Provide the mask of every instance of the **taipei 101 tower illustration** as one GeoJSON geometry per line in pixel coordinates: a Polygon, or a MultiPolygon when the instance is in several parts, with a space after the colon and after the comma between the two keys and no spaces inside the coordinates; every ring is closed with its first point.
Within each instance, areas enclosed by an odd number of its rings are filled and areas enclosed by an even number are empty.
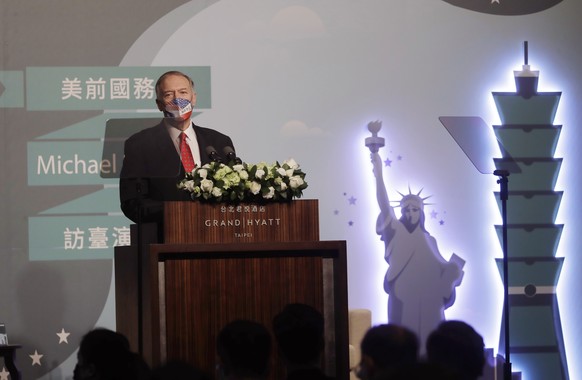
{"type": "MultiPolygon", "coordinates": [[[[509,319],[510,354],[514,369],[520,370],[528,380],[569,379],[556,290],[564,258],[555,256],[563,227],[555,222],[563,192],[554,190],[563,158],[554,158],[555,151],[562,126],[553,123],[562,92],[537,92],[539,72],[530,70],[528,62],[528,44],[524,42],[524,64],[521,71],[515,71],[516,92],[492,92],[502,125],[493,126],[503,157],[494,159],[495,168],[511,172],[507,202],[507,218],[508,306],[509,319]]],[[[505,354],[505,320],[502,320],[499,352],[505,354]]],[[[498,237],[502,240],[502,226],[495,226],[498,237]]],[[[502,259],[496,259],[502,277],[502,259]]]]}

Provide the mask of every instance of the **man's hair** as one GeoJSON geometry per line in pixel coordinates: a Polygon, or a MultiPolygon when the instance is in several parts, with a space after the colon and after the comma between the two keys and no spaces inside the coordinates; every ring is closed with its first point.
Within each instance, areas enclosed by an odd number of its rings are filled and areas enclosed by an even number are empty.
{"type": "Polygon", "coordinates": [[[273,329],[278,346],[280,351],[289,362],[296,364],[312,364],[319,359],[324,346],[324,319],[321,313],[311,306],[304,304],[295,303],[286,305],[281,312],[273,318],[273,329]]]}
{"type": "Polygon", "coordinates": [[[219,333],[217,339],[217,352],[222,361],[223,368],[226,375],[234,375],[239,377],[248,376],[263,376],[267,373],[271,350],[271,337],[267,329],[261,324],[257,322],[246,320],[236,320],[227,324],[219,333]]]}
{"type": "Polygon", "coordinates": [[[483,372],[483,368],[485,364],[484,343],[483,338],[467,323],[460,321],[443,321],[429,336],[426,344],[428,361],[439,364],[461,375],[463,380],[467,379],[477,379],[483,372]]]}
{"type": "Polygon", "coordinates": [[[361,354],[369,357],[377,368],[382,370],[405,366],[410,366],[416,364],[418,359],[418,340],[414,332],[404,327],[393,324],[382,324],[369,329],[364,336],[361,343],[361,354]]]}
{"type": "Polygon", "coordinates": [[[189,76],[182,72],[175,70],[170,71],[166,72],[159,77],[155,85],[155,89],[156,97],[157,100],[160,100],[160,90],[161,84],[166,77],[171,76],[181,76],[189,81],[192,89],[193,91],[195,86],[193,81],[189,76]]]}

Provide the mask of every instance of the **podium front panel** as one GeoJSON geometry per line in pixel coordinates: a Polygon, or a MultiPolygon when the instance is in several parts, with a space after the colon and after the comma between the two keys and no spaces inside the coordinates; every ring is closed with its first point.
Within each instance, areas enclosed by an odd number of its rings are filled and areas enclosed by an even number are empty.
{"type": "MultiPolygon", "coordinates": [[[[152,346],[146,348],[154,364],[173,359],[185,360],[213,375],[216,364],[216,336],[224,325],[236,319],[249,319],[262,323],[272,332],[271,319],[289,303],[304,303],[316,308],[324,315],[326,342],[322,365],[328,374],[340,379],[347,379],[349,374],[347,315],[347,280],[345,262],[345,242],[298,242],[284,244],[278,243],[220,244],[167,244],[150,246],[150,265],[156,265],[157,274],[152,273],[151,294],[150,310],[144,310],[153,317],[144,324],[144,334],[151,333],[151,337],[143,340],[152,346]]],[[[284,371],[273,339],[270,379],[284,378],[284,371]]]]}
{"type": "Polygon", "coordinates": [[[230,205],[183,201],[169,201],[164,203],[164,242],[169,244],[186,243],[243,243],[266,242],[319,241],[319,223],[318,200],[295,200],[291,202],[259,204],[245,203],[230,205]]]}

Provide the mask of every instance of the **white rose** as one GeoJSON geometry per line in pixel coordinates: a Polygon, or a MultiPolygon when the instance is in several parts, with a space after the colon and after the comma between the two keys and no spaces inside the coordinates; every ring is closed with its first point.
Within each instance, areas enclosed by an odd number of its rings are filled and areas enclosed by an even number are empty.
{"type": "Polygon", "coordinates": [[[236,164],[231,168],[236,171],[240,173],[244,169],[244,165],[240,164],[236,164]]]}
{"type": "Polygon", "coordinates": [[[198,170],[198,172],[199,176],[203,179],[206,179],[207,178],[207,174],[208,174],[206,169],[202,169],[202,168],[198,170]]]}
{"type": "Polygon", "coordinates": [[[259,193],[261,189],[261,186],[259,182],[253,181],[250,185],[250,189],[251,193],[255,195],[259,193]]]}
{"type": "Polygon", "coordinates": [[[249,176],[247,171],[245,170],[243,170],[239,172],[239,176],[241,179],[241,180],[245,181],[247,180],[249,176]]]}
{"type": "Polygon", "coordinates": [[[287,190],[287,184],[285,182],[281,182],[280,187],[281,191],[283,191],[287,190]]]}
{"type": "Polygon", "coordinates": [[[265,176],[265,171],[262,169],[257,169],[256,174],[255,172],[255,177],[259,179],[263,178],[264,174],[265,176]]]}
{"type": "Polygon", "coordinates": [[[290,178],[289,185],[292,189],[296,189],[303,185],[304,183],[303,179],[301,177],[297,176],[294,176],[290,178]]]}
{"type": "Polygon", "coordinates": [[[202,191],[207,193],[211,191],[213,187],[213,183],[211,180],[207,179],[203,179],[200,184],[201,189],[202,191]]]}
{"type": "Polygon", "coordinates": [[[273,197],[275,193],[275,189],[271,186],[268,188],[269,192],[267,194],[263,195],[263,198],[268,199],[274,198],[273,197]]]}
{"type": "Polygon", "coordinates": [[[293,158],[290,158],[283,163],[286,164],[290,167],[290,168],[294,170],[299,168],[299,166],[293,158]]]}
{"type": "Polygon", "coordinates": [[[281,167],[277,169],[277,172],[279,175],[284,177],[287,176],[287,171],[283,168],[281,167]]]}
{"type": "Polygon", "coordinates": [[[213,196],[217,198],[221,196],[222,196],[222,190],[218,187],[214,187],[213,189],[212,187],[212,192],[211,192],[213,196]]]}
{"type": "Polygon", "coordinates": [[[190,181],[187,181],[183,184],[184,188],[190,192],[193,192],[195,185],[193,180],[188,180],[190,181]]]}
{"type": "Polygon", "coordinates": [[[289,169],[286,171],[286,175],[289,177],[293,176],[294,170],[295,169],[289,169]]]}

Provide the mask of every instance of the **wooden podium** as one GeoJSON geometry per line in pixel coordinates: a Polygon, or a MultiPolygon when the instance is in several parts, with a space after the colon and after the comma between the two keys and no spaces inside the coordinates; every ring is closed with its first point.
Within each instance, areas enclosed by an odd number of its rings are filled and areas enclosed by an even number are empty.
{"type": "MultiPolygon", "coordinates": [[[[153,367],[173,358],[185,360],[213,375],[216,364],[216,335],[225,324],[236,319],[250,319],[263,323],[270,331],[272,318],[288,303],[305,303],[321,311],[324,316],[326,342],[322,365],[328,375],[347,380],[349,375],[346,246],[345,241],[319,241],[318,200],[297,200],[289,203],[225,205],[214,205],[195,202],[165,202],[164,243],[154,243],[157,234],[155,225],[142,225],[140,231],[141,248],[134,239],[131,246],[115,248],[116,310],[117,330],[129,338],[133,349],[140,352],[153,367]]],[[[284,379],[284,369],[278,358],[274,339],[270,379],[284,379]]]]}

